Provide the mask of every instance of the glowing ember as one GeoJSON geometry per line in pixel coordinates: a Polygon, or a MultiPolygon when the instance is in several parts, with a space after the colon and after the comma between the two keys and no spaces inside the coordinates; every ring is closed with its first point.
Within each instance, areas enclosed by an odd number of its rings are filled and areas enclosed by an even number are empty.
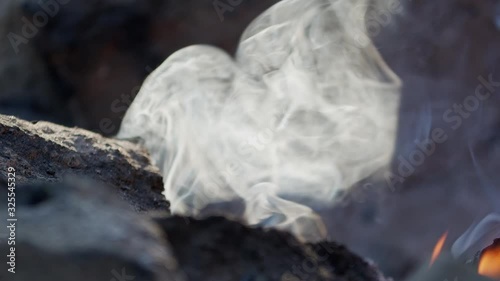
{"type": "Polygon", "coordinates": [[[496,279],[500,279],[500,243],[496,243],[496,245],[493,245],[488,248],[482,253],[480,261],[478,270],[479,274],[496,279]]]}
{"type": "Polygon", "coordinates": [[[443,247],[448,235],[448,232],[447,232],[443,234],[436,244],[434,248],[430,264],[431,267],[439,256],[443,248],[443,247]]]}

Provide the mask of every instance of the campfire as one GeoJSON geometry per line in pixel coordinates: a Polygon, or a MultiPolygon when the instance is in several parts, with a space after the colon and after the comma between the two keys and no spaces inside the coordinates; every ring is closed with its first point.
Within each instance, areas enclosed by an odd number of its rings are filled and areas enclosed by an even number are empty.
{"type": "MultiPolygon", "coordinates": [[[[120,126],[106,126],[120,131],[111,139],[82,129],[0,115],[0,165],[8,167],[9,179],[0,174],[0,199],[4,202],[16,201],[16,213],[0,215],[0,221],[10,221],[9,233],[0,232],[0,253],[8,253],[11,276],[0,271],[0,281],[81,281],[85,280],[190,281],[500,281],[500,228],[498,150],[500,41],[500,4],[493,1],[445,0],[435,1],[373,0],[282,0],[257,17],[243,32],[234,56],[215,46],[193,45],[177,49],[145,79],[136,97],[116,113],[126,113],[120,126]],[[8,239],[14,239],[17,248],[10,247],[8,239]],[[20,187],[11,186],[12,177],[20,187]]],[[[82,12],[77,19],[67,15],[56,15],[33,42],[46,47],[43,35],[64,46],[53,33],[76,26],[82,29],[95,19],[82,12]]],[[[99,8],[99,20],[133,26],[134,1],[105,1],[106,5],[99,8]],[[125,10],[129,16],[117,16],[125,10]]],[[[223,21],[244,13],[235,1],[214,1],[215,18],[223,21]]],[[[147,18],[154,27],[143,34],[162,35],[161,22],[183,31],[190,30],[182,24],[147,18]]],[[[108,64],[87,77],[119,77],[108,64]]],[[[47,1],[45,8],[70,10],[85,4],[72,2],[63,7],[47,1]]],[[[94,51],[105,58],[118,51],[108,45],[106,52],[94,51]]],[[[36,4],[23,6],[40,19],[36,4]]],[[[141,19],[157,6],[147,6],[141,19]]],[[[119,35],[112,44],[127,43],[119,35]]],[[[187,1],[185,12],[197,1],[187,1]]]]}

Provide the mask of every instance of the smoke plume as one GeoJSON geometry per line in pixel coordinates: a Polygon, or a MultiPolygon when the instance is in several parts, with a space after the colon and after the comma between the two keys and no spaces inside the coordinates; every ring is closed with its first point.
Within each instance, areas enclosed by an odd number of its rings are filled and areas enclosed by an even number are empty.
{"type": "Polygon", "coordinates": [[[390,161],[394,147],[400,84],[398,77],[388,68],[372,44],[365,27],[366,0],[286,0],[275,5],[255,20],[243,34],[236,57],[231,57],[219,49],[207,46],[193,46],[177,51],[151,74],[125,116],[118,138],[140,138],[163,172],[166,196],[174,213],[198,216],[203,215],[203,211],[216,205],[223,213],[239,216],[250,224],[286,229],[305,240],[315,240],[325,237],[324,224],[314,211],[335,204],[340,190],[344,191],[360,180],[387,166],[390,161]]]}

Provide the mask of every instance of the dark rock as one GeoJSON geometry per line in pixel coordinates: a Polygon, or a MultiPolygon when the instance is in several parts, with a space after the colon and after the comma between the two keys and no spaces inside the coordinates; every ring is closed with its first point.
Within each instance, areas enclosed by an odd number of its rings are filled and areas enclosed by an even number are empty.
{"type": "MultiPolygon", "coordinates": [[[[47,281],[119,280],[136,281],[241,281],[382,281],[387,280],[371,265],[342,246],[332,242],[324,242],[316,244],[302,244],[289,233],[248,227],[238,222],[221,217],[212,217],[200,220],[185,217],[157,215],[151,219],[149,215],[136,213],[110,189],[90,181],[74,178],[60,183],[47,183],[24,185],[17,185],[15,189],[16,216],[7,217],[7,212],[0,212],[0,220],[6,222],[8,218],[15,218],[15,275],[2,268],[0,272],[0,280],[24,281],[28,280],[47,281]]],[[[8,254],[0,256],[0,263],[7,264],[7,255],[12,251],[7,242],[11,234],[4,226],[0,231],[0,252],[8,254]]],[[[7,182],[0,179],[0,200],[7,203],[7,182]]]]}
{"type": "Polygon", "coordinates": [[[249,228],[237,222],[220,217],[213,217],[201,220],[175,216],[155,219],[166,234],[181,268],[188,276],[190,280],[219,281],[248,280],[259,281],[307,281],[311,280],[352,281],[386,280],[374,267],[342,246],[332,242],[305,245],[300,243],[291,234],[274,230],[266,230],[259,228],[249,228]]]}
{"type": "MultiPolygon", "coordinates": [[[[97,182],[110,186],[137,211],[168,210],[169,205],[162,194],[163,188],[162,178],[158,169],[152,164],[146,151],[140,147],[129,142],[104,138],[100,135],[76,128],[68,128],[45,122],[39,122],[35,124],[11,117],[0,115],[0,167],[13,167],[16,171],[16,181],[20,184],[36,181],[47,182],[58,182],[69,176],[78,176],[92,179],[97,182]]],[[[0,173],[0,179],[5,179],[7,175],[6,171],[0,173]]]]}
{"type": "MultiPolygon", "coordinates": [[[[114,193],[103,187],[95,188],[96,183],[74,178],[70,182],[21,186],[16,186],[15,245],[7,245],[7,237],[11,236],[5,227],[0,228],[0,240],[1,264],[7,265],[7,255],[13,251],[10,247],[15,247],[15,274],[8,272],[4,265],[0,273],[0,280],[19,281],[35,280],[40,281],[82,281],[86,280],[105,281],[115,280],[156,281],[180,281],[185,280],[178,271],[176,262],[159,228],[147,218],[135,212],[124,202],[118,200],[114,193]]],[[[7,184],[1,181],[0,198],[3,202],[7,202],[7,184]]],[[[7,222],[7,213],[2,211],[0,217],[3,222],[7,222]]]]}

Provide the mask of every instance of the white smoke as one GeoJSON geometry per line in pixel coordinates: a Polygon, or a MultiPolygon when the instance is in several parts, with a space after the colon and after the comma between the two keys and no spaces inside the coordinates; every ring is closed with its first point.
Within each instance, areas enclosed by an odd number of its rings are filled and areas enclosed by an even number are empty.
{"type": "Polygon", "coordinates": [[[345,190],[388,164],[393,153],[399,101],[400,82],[397,76],[388,68],[366,34],[365,26],[366,0],[287,0],[277,4],[254,21],[242,36],[237,55],[234,59],[219,49],[207,46],[193,46],[180,50],[167,59],[147,80],[125,116],[118,138],[141,138],[163,172],[166,196],[174,213],[197,216],[207,206],[221,204],[229,214],[238,212],[234,205],[223,202],[243,202],[244,218],[249,224],[271,226],[289,230],[304,240],[315,240],[323,238],[325,231],[321,220],[314,210],[335,204],[339,191],[345,190]]]}

